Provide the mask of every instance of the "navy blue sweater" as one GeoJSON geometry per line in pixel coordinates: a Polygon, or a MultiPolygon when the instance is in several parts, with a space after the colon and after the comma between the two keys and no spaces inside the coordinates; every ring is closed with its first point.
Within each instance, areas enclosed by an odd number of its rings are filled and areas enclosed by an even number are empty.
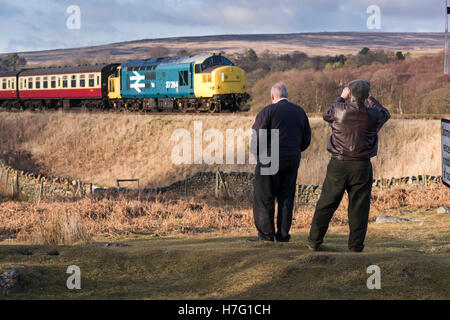
{"type": "Polygon", "coordinates": [[[279,129],[279,158],[301,158],[301,152],[305,150],[309,147],[311,140],[311,130],[308,118],[305,112],[301,107],[286,100],[282,100],[277,103],[269,105],[260,111],[255,120],[255,122],[252,128],[257,131],[260,129],[268,129],[269,133],[271,129],[279,129]]]}

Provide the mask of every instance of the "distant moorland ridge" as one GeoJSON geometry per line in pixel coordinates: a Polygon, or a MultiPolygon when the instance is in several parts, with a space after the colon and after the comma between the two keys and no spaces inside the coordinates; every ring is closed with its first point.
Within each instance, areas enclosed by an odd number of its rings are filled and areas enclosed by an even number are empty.
{"type": "MultiPolygon", "coordinates": [[[[310,55],[331,55],[343,53],[351,53],[359,51],[363,47],[369,47],[373,49],[388,50],[392,51],[399,50],[416,52],[420,54],[435,52],[443,49],[444,33],[397,33],[375,32],[321,32],[319,33],[265,34],[237,35],[223,35],[188,37],[180,37],[136,40],[81,48],[48,50],[44,51],[21,52],[20,56],[26,58],[29,65],[54,63],[78,56],[82,56],[92,58],[92,56],[107,55],[114,59],[130,59],[134,55],[141,56],[148,53],[155,47],[162,46],[168,49],[170,54],[174,54],[180,50],[186,48],[190,51],[207,52],[242,53],[252,47],[258,54],[268,49],[271,53],[283,54],[300,51],[310,55]]],[[[6,53],[0,54],[0,58],[4,58],[6,53]]]]}

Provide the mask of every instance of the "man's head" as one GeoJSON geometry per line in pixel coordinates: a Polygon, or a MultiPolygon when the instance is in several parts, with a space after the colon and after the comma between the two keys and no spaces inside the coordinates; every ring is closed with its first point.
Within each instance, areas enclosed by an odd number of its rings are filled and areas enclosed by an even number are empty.
{"type": "Polygon", "coordinates": [[[283,82],[278,82],[272,86],[271,91],[271,95],[272,103],[282,98],[288,98],[288,89],[285,83],[283,82]]]}
{"type": "Polygon", "coordinates": [[[351,81],[348,85],[349,90],[350,88],[352,100],[359,102],[363,102],[369,97],[370,87],[370,83],[366,81],[357,79],[359,80],[355,80],[351,81]]]}

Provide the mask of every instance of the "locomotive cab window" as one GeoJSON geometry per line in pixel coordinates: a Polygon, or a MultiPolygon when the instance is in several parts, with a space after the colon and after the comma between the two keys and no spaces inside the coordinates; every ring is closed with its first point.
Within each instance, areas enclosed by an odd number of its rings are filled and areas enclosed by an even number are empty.
{"type": "Polygon", "coordinates": [[[189,71],[180,71],[179,74],[179,85],[181,86],[185,86],[189,85],[188,72],[189,71]]]}
{"type": "Polygon", "coordinates": [[[234,64],[228,59],[222,56],[212,56],[208,58],[201,64],[196,64],[195,67],[195,71],[196,73],[200,73],[204,71],[209,68],[217,66],[233,66],[234,64]]]}

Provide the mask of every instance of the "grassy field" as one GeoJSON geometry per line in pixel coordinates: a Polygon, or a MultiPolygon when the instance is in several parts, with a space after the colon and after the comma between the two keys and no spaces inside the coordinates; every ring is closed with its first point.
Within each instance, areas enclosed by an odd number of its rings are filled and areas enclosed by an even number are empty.
{"type": "Polygon", "coordinates": [[[170,197],[139,199],[114,198],[68,200],[34,203],[3,199],[0,208],[0,268],[17,268],[21,270],[21,289],[1,299],[273,299],[450,299],[450,214],[436,214],[436,208],[449,203],[450,189],[440,185],[435,185],[422,189],[398,189],[378,192],[374,194],[365,251],[359,254],[347,252],[348,231],[345,200],[335,215],[321,251],[309,252],[305,244],[313,210],[312,206],[296,208],[292,229],[293,237],[290,243],[249,244],[244,241],[246,237],[255,235],[250,201],[217,200],[207,195],[196,195],[196,198],[170,197]],[[66,268],[72,264],[81,267],[82,290],[71,291],[66,288],[66,268]],[[366,268],[374,264],[381,268],[381,290],[368,290],[366,268]],[[423,220],[419,222],[376,224],[375,220],[378,215],[390,215],[423,220]]]}
{"type": "MultiPolygon", "coordinates": [[[[218,166],[205,164],[191,165],[174,165],[171,160],[171,152],[177,142],[170,140],[174,130],[182,128],[187,129],[193,137],[194,121],[201,121],[204,132],[210,128],[218,129],[225,137],[226,129],[250,129],[256,116],[244,116],[240,115],[211,117],[207,115],[173,115],[167,116],[127,114],[96,114],[46,113],[10,113],[2,112],[0,116],[0,155],[17,168],[58,176],[66,176],[105,186],[115,186],[117,179],[140,178],[141,187],[151,187],[164,186],[200,171],[215,171],[218,166]]],[[[398,177],[423,174],[436,175],[441,173],[440,154],[440,120],[397,120],[391,119],[380,132],[379,153],[373,160],[375,177],[398,177]]],[[[327,140],[331,133],[331,129],[321,118],[311,118],[313,136],[310,148],[302,154],[302,160],[299,172],[299,184],[322,184],[326,166],[330,156],[326,149],[327,140]]],[[[254,165],[219,165],[222,171],[254,171],[254,165]]]]}
{"type": "Polygon", "coordinates": [[[291,243],[246,244],[243,236],[219,236],[215,235],[190,237],[182,236],[159,239],[136,235],[132,237],[99,239],[94,243],[71,246],[42,246],[3,242],[0,246],[0,266],[14,266],[22,269],[22,290],[2,298],[13,299],[237,299],[450,299],[450,290],[448,284],[450,279],[449,234],[450,216],[437,214],[432,211],[398,212],[398,215],[418,218],[425,221],[421,224],[370,224],[365,252],[358,254],[347,252],[347,226],[332,227],[321,252],[309,252],[305,245],[307,229],[295,231],[291,243]],[[69,265],[78,265],[81,270],[81,290],[72,291],[66,288],[66,270],[69,265]],[[381,270],[381,290],[368,290],[365,284],[369,275],[365,271],[369,265],[378,265],[381,270]],[[119,241],[127,246],[104,246],[105,241],[119,241]],[[57,250],[60,255],[49,255],[50,250],[57,250]]]}

